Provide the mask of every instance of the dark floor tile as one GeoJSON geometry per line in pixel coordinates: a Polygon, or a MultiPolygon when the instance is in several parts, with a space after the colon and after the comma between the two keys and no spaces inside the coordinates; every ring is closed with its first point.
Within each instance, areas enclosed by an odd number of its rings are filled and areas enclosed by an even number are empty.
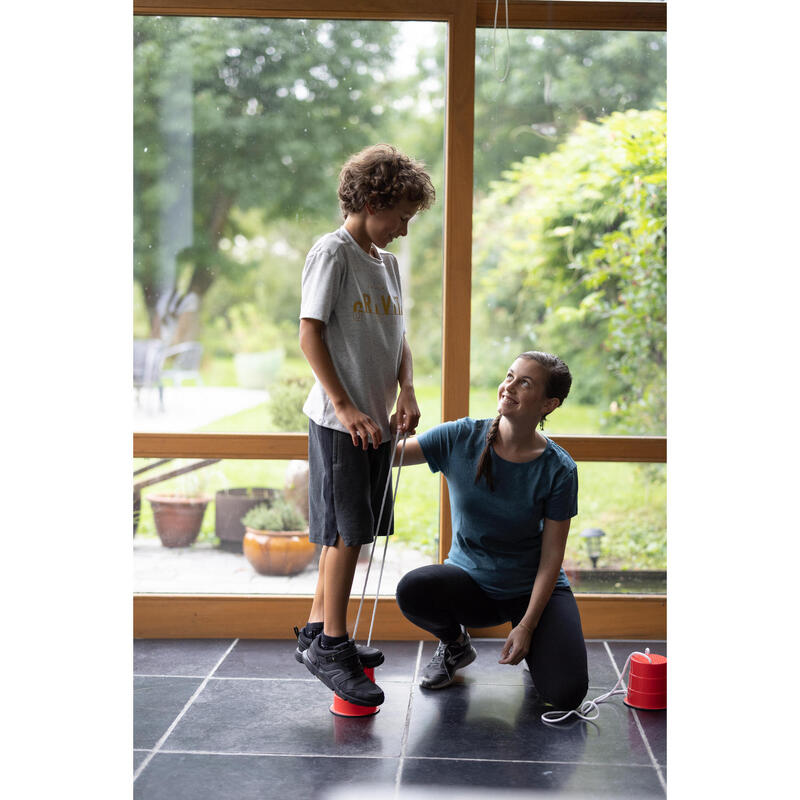
{"type": "Polygon", "coordinates": [[[618,675],[614,668],[614,664],[609,654],[604,641],[600,640],[591,640],[586,642],[589,677],[589,682],[591,690],[587,695],[590,700],[608,691],[617,683],[618,675]]]}
{"type": "Polygon", "coordinates": [[[134,640],[134,673],[144,675],[177,675],[206,677],[224,654],[234,640],[228,639],[196,639],[188,640],[166,639],[149,639],[145,640],[134,640]]]}
{"type": "Polygon", "coordinates": [[[398,765],[397,759],[277,756],[246,756],[158,753],[134,783],[134,800],[220,800],[224,798],[239,800],[263,800],[267,798],[319,798],[324,791],[346,782],[353,799],[360,797],[359,784],[378,784],[393,788],[398,765]]]}
{"type": "Polygon", "coordinates": [[[549,725],[541,721],[540,715],[551,708],[543,705],[533,687],[470,685],[461,684],[434,692],[417,689],[414,694],[407,749],[407,756],[446,758],[480,758],[494,760],[588,761],[600,763],[647,765],[652,763],[631,712],[617,697],[601,705],[600,717],[592,723],[573,718],[557,725],[549,725]]]}
{"type": "Polygon", "coordinates": [[[149,750],[133,750],[133,767],[134,771],[144,760],[148,754],[149,750]]]}
{"type": "Polygon", "coordinates": [[[202,682],[200,678],[162,677],[134,677],[134,739],[133,743],[135,748],[152,748],[166,731],[202,682]]]}
{"type": "MultiPolygon", "coordinates": [[[[419,641],[372,641],[370,645],[376,647],[383,651],[385,658],[384,664],[375,669],[375,678],[378,682],[385,681],[411,683],[414,678],[419,650],[419,641]]],[[[359,643],[365,644],[367,639],[360,639],[359,643]]]]}
{"type": "MultiPolygon", "coordinates": [[[[524,663],[517,665],[503,665],[498,663],[504,640],[500,639],[473,639],[472,643],[477,653],[477,657],[474,662],[456,673],[456,683],[462,683],[466,685],[483,684],[488,684],[512,686],[521,686],[530,684],[530,675],[524,663]]],[[[434,641],[424,641],[421,662],[421,670],[426,666],[434,655],[438,642],[434,641]]]]}
{"type": "Polygon", "coordinates": [[[294,659],[296,640],[239,640],[213,677],[277,678],[305,680],[314,678],[303,665],[294,659]]]}
{"type": "Polygon", "coordinates": [[[263,753],[336,755],[399,756],[407,711],[410,686],[395,683],[383,684],[386,699],[375,716],[353,719],[334,716],[329,710],[333,699],[333,693],[318,681],[211,679],[163,746],[164,750],[187,750],[232,753],[263,753]]]}
{"type": "Polygon", "coordinates": [[[495,761],[468,761],[429,759],[405,759],[400,787],[431,788],[430,798],[438,796],[442,789],[471,788],[480,793],[480,789],[491,790],[491,796],[502,798],[502,790],[557,792],[556,796],[576,800],[604,797],[641,799],[666,796],[654,768],[585,764],[499,762],[495,761]]]}
{"type": "MultiPolygon", "coordinates": [[[[498,664],[504,640],[500,639],[471,639],[478,655],[473,663],[457,673],[456,682],[467,684],[488,684],[518,686],[526,686],[531,684],[531,676],[524,661],[517,666],[498,664]]],[[[611,688],[618,679],[603,641],[590,641],[586,644],[590,691],[586,696],[592,698],[611,688]]],[[[430,661],[437,643],[425,641],[423,645],[421,668],[430,661]]]]}
{"type": "MultiPolygon", "coordinates": [[[[301,663],[297,662],[294,657],[296,646],[296,640],[239,640],[236,645],[215,674],[215,677],[247,677],[303,679],[316,680],[301,663]]],[[[415,669],[419,642],[373,642],[372,645],[384,651],[385,663],[376,669],[375,675],[376,681],[412,681],[415,669]]]]}
{"type": "MultiPolygon", "coordinates": [[[[641,723],[643,730],[657,762],[662,765],[667,764],[667,709],[655,711],[637,710],[636,713],[641,723]]],[[[665,641],[608,641],[619,671],[623,669],[629,655],[635,651],[644,652],[646,647],[650,648],[651,653],[667,656],[667,645],[665,641]]],[[[629,678],[629,670],[625,674],[626,686],[629,678]]]]}

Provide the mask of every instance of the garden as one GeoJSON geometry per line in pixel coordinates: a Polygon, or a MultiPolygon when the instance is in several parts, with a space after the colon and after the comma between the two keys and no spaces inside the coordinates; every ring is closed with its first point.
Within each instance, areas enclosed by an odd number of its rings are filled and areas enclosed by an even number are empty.
{"type": "MultiPolygon", "coordinates": [[[[302,20],[193,19],[144,17],[135,20],[134,243],[134,338],[153,341],[176,337],[182,329],[203,347],[195,379],[183,392],[257,387],[264,396],[233,414],[209,418],[196,432],[251,432],[306,431],[300,406],[311,376],[297,343],[300,280],[305,254],[317,237],[340,224],[335,193],[337,168],[351,152],[375,141],[389,141],[426,162],[437,187],[437,205],[415,218],[396,250],[403,274],[408,336],[413,355],[422,431],[440,422],[444,63],[444,26],[434,23],[302,20]],[[241,368],[247,357],[266,359],[265,371],[246,379],[241,368]]],[[[665,36],[649,32],[511,30],[508,54],[514,67],[504,83],[497,79],[490,31],[479,31],[476,66],[470,416],[493,416],[497,384],[518,352],[537,348],[561,354],[574,373],[573,391],[548,422],[548,434],[664,435],[666,428],[666,182],[665,36]]],[[[568,568],[592,568],[581,532],[592,528],[604,531],[598,569],[629,571],[666,569],[666,474],[664,464],[579,463],[579,516],[573,520],[566,556],[568,568]]],[[[285,488],[287,462],[224,460],[145,489],[136,536],[156,537],[149,491],[210,495],[197,542],[218,546],[213,497],[218,490],[237,487],[285,488]]],[[[396,518],[397,540],[434,558],[438,548],[439,479],[422,466],[402,471],[396,518]]],[[[187,464],[176,460],[165,471],[187,464]]],[[[148,465],[137,458],[134,471],[148,465]]]]}

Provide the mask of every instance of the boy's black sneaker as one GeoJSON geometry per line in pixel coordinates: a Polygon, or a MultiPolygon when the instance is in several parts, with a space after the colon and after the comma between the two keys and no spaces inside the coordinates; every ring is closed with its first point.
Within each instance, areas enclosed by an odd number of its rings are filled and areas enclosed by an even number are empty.
{"type": "Polygon", "coordinates": [[[318,678],[330,689],[343,699],[356,705],[371,707],[384,703],[384,693],[374,682],[368,679],[364,673],[355,644],[353,639],[329,649],[321,647],[320,637],[315,637],[307,649],[302,652],[303,662],[309,671],[318,678]]]}
{"type": "MultiPolygon", "coordinates": [[[[363,668],[374,668],[379,666],[384,663],[384,654],[377,648],[356,644],[356,648],[363,668]]],[[[309,636],[304,629],[298,629],[295,625],[293,629],[297,639],[297,645],[294,656],[299,663],[303,663],[302,653],[309,647],[311,643],[319,634],[309,636]]]]}
{"type": "Polygon", "coordinates": [[[433,689],[439,689],[450,685],[454,680],[456,670],[465,667],[474,661],[477,655],[468,635],[464,630],[463,635],[463,642],[447,644],[440,642],[432,659],[423,671],[419,685],[424,688],[433,689]]]}

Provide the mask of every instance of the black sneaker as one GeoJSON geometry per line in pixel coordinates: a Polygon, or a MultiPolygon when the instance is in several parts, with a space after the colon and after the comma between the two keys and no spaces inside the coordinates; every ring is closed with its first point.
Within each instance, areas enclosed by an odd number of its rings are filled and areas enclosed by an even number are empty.
{"type": "Polygon", "coordinates": [[[308,648],[302,652],[303,662],[309,671],[318,678],[329,688],[343,699],[353,704],[371,707],[384,703],[384,693],[376,684],[365,676],[353,639],[329,649],[322,648],[319,637],[315,637],[308,648]]]}
{"type": "MultiPolygon", "coordinates": [[[[356,644],[356,648],[363,668],[374,668],[379,666],[384,663],[384,654],[377,648],[356,644]]],[[[303,663],[302,652],[308,648],[313,640],[318,634],[312,636],[308,636],[304,629],[298,629],[295,625],[293,629],[297,640],[297,645],[294,656],[299,663],[303,663]]]]}
{"type": "Polygon", "coordinates": [[[474,661],[477,655],[467,633],[463,632],[464,641],[460,643],[453,643],[447,644],[440,642],[432,659],[423,671],[419,685],[424,688],[433,689],[439,689],[450,685],[454,680],[456,670],[465,667],[474,661]]]}

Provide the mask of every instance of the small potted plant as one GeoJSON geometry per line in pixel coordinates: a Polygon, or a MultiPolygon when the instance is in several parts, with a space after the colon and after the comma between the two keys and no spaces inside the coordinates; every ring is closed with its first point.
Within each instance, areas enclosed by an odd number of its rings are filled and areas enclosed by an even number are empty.
{"type": "Polygon", "coordinates": [[[195,542],[199,534],[206,509],[212,498],[205,490],[206,478],[195,472],[188,474],[181,474],[171,490],[147,495],[147,499],[151,505],[156,529],[162,544],[166,547],[187,547],[195,542]]]}
{"type": "Polygon", "coordinates": [[[315,545],[309,541],[307,533],[307,522],[298,509],[283,498],[278,498],[270,506],[264,503],[254,507],[242,518],[242,524],[246,527],[243,542],[244,555],[259,574],[288,576],[300,573],[309,565],[316,551],[315,545]]]}

